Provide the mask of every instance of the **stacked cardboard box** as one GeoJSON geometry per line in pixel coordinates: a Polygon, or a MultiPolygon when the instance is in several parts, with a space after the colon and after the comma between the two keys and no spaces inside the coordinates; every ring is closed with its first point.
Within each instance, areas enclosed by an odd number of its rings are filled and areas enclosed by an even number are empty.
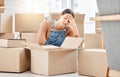
{"type": "Polygon", "coordinates": [[[0,0],[0,13],[4,13],[4,0],[0,0]]]}
{"type": "MultiPolygon", "coordinates": [[[[102,34],[102,29],[99,21],[95,21],[95,26],[96,24],[95,31],[96,29],[96,34],[102,34]]],[[[99,16],[99,13],[96,13],[96,17],[99,16]]]]}
{"type": "Polygon", "coordinates": [[[5,72],[22,72],[28,70],[30,61],[28,60],[30,60],[29,57],[30,57],[29,54],[31,52],[25,51],[24,46],[25,40],[22,40],[18,39],[20,40],[16,39],[18,40],[12,39],[0,39],[0,62],[1,60],[0,67],[0,71],[5,72]]]}
{"type": "Polygon", "coordinates": [[[80,46],[83,39],[82,38],[68,37],[67,37],[63,43],[61,47],[49,46],[51,47],[47,46],[42,47],[37,44],[28,44],[28,45],[31,49],[31,72],[33,73],[47,75],[52,75],[61,74],[68,73],[77,72],[77,65],[78,51],[75,49],[80,46]]]}
{"type": "Polygon", "coordinates": [[[4,0],[0,0],[0,63],[1,61],[0,66],[0,71],[5,72],[22,72],[28,70],[30,63],[30,54],[29,54],[30,52],[24,48],[24,46],[25,40],[18,39],[14,39],[14,33],[12,33],[12,28],[13,30],[12,23],[13,23],[12,19],[12,15],[10,14],[4,13],[4,0]]]}
{"type": "Polygon", "coordinates": [[[23,72],[27,70],[28,70],[29,66],[29,61],[30,63],[29,58],[29,52],[28,51],[24,51],[26,50],[22,47],[18,48],[0,48],[0,63],[1,61],[0,66],[0,71],[5,72],[23,72]]]}
{"type": "Polygon", "coordinates": [[[21,39],[26,39],[26,42],[29,43],[37,43],[37,34],[39,33],[21,33],[21,39]]]}
{"type": "Polygon", "coordinates": [[[0,39],[14,39],[14,33],[0,33],[0,39]]]}
{"type": "MultiPolygon", "coordinates": [[[[85,47],[88,48],[103,48],[104,49],[105,48],[104,41],[103,37],[102,28],[99,21],[95,21],[95,32],[96,30],[95,34],[85,34],[85,41],[86,39],[85,47]],[[94,42],[94,40],[95,40],[95,41],[94,42]]],[[[95,13],[96,18],[98,15],[99,17],[99,13],[95,13]]],[[[90,18],[91,20],[93,19],[91,18],[90,18]]]]}
{"type": "Polygon", "coordinates": [[[16,13],[15,16],[15,32],[38,32],[39,30],[40,25],[44,19],[44,14],[40,13],[26,13],[28,14],[24,13],[16,13]]]}
{"type": "Polygon", "coordinates": [[[0,6],[4,6],[4,0],[0,0],[0,6]]]}
{"type": "MultiPolygon", "coordinates": [[[[103,48],[105,48],[104,44],[103,33],[102,28],[100,22],[101,21],[95,21],[96,26],[95,30],[96,28],[96,34],[101,34],[102,38],[103,48]]],[[[99,16],[99,13],[96,13],[96,17],[99,16]]]]}
{"type": "Polygon", "coordinates": [[[26,42],[33,43],[37,43],[37,34],[39,30],[40,26],[40,25],[44,19],[44,14],[40,13],[16,13],[15,16],[15,30],[16,32],[20,32],[20,36],[21,34],[20,38],[22,39],[26,39],[26,42]]]}
{"type": "Polygon", "coordinates": [[[84,40],[85,48],[101,48],[99,49],[103,48],[102,49],[104,48],[103,37],[101,34],[85,34],[84,40]]]}
{"type": "Polygon", "coordinates": [[[10,48],[13,47],[11,48],[15,47],[13,48],[18,47],[24,47],[25,43],[25,40],[23,39],[0,39],[0,47],[8,47],[10,48]]]}
{"type": "Polygon", "coordinates": [[[0,6],[0,13],[4,13],[4,6],[0,6]]]}
{"type": "Polygon", "coordinates": [[[85,14],[83,14],[75,13],[75,20],[78,30],[80,37],[84,37],[84,22],[85,14]]]}
{"type": "Polygon", "coordinates": [[[61,16],[61,13],[59,12],[52,12],[48,14],[50,15],[52,19],[57,20],[59,20],[61,16]]]}
{"type": "Polygon", "coordinates": [[[108,67],[107,63],[106,52],[104,49],[81,49],[80,51],[79,49],[78,56],[78,70],[79,74],[84,75],[86,75],[98,77],[106,77],[107,69],[107,65],[108,67]]]}
{"type": "Polygon", "coordinates": [[[12,33],[12,15],[11,14],[1,13],[0,14],[0,33],[12,33]]]}

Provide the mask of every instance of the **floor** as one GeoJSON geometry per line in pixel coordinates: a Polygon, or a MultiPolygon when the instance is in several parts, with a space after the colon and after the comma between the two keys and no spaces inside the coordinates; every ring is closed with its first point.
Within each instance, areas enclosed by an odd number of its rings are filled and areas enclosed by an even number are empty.
{"type": "Polygon", "coordinates": [[[90,76],[86,76],[78,75],[78,73],[74,73],[61,75],[51,76],[45,76],[41,75],[33,74],[29,71],[22,73],[0,73],[0,77],[88,77],[90,76]]]}

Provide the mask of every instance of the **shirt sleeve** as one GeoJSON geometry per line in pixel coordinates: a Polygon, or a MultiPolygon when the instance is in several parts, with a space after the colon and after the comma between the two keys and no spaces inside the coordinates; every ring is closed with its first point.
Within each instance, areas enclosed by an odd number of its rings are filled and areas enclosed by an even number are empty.
{"type": "Polygon", "coordinates": [[[39,30],[37,38],[38,42],[38,44],[43,45],[44,45],[46,41],[46,37],[47,27],[47,20],[44,20],[41,25],[39,30]]]}

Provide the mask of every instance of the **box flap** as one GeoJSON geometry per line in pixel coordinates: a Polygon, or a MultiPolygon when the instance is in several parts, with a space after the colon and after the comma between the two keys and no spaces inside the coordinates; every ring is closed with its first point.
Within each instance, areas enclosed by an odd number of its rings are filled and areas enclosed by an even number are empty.
{"type": "Polygon", "coordinates": [[[45,49],[38,44],[34,43],[26,43],[26,46],[30,49],[38,50],[43,51],[45,51],[45,49]]]}
{"type": "Polygon", "coordinates": [[[77,37],[66,37],[64,41],[61,46],[61,48],[65,48],[76,49],[81,46],[82,41],[83,43],[83,38],[77,37]]]}

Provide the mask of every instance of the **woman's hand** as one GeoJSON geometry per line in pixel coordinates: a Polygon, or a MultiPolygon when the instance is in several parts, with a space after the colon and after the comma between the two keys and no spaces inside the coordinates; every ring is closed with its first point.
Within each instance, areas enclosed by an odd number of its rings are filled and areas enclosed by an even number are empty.
{"type": "Polygon", "coordinates": [[[75,20],[74,19],[71,15],[67,15],[66,18],[67,22],[69,23],[68,26],[71,26],[75,24],[75,20]]]}

